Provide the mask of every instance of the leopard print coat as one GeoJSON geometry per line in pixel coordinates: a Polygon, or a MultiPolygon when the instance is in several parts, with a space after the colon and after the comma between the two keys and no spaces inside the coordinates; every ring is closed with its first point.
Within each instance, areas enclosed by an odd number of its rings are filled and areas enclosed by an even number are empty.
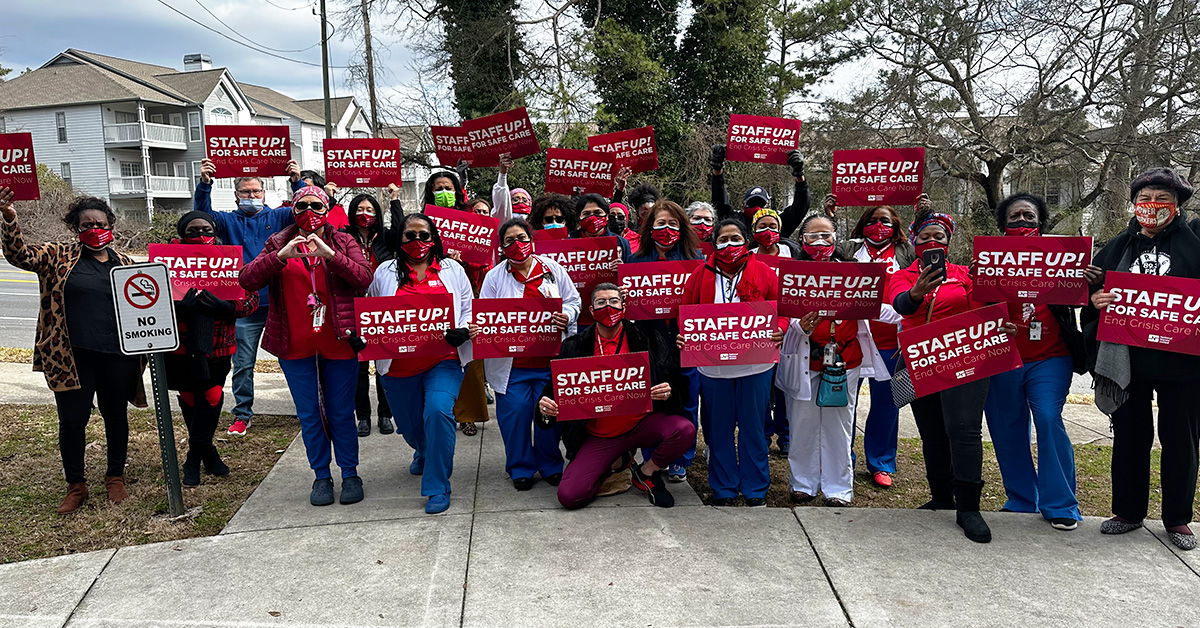
{"type": "MultiPolygon", "coordinates": [[[[47,243],[39,245],[28,245],[24,242],[21,230],[16,220],[10,221],[0,219],[0,237],[2,237],[4,257],[14,266],[37,274],[40,288],[40,305],[33,357],[33,370],[43,372],[50,390],[60,392],[78,389],[80,385],[67,328],[64,291],[68,276],[80,258],[83,246],[78,241],[47,243]]],[[[139,377],[137,389],[130,400],[139,407],[146,407],[144,386],[139,377]]],[[[116,254],[121,265],[133,264],[134,260],[124,254],[116,254]]]]}

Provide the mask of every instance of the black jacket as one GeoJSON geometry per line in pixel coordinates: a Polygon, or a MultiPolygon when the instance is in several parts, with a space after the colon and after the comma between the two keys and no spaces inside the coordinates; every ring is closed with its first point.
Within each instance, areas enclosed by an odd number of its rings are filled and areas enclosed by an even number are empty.
{"type": "Polygon", "coordinates": [[[1069,352],[1071,358],[1073,371],[1078,374],[1086,373],[1086,349],[1083,335],[1076,320],[1075,307],[1063,305],[1049,305],[1049,310],[1059,325],[1061,336],[1069,352]]]}
{"type": "MultiPolygon", "coordinates": [[[[784,237],[789,237],[800,225],[810,208],[810,195],[808,186],[806,181],[797,181],[794,185],[794,192],[792,204],[780,212],[781,229],[780,233],[784,237]]],[[[749,232],[751,229],[750,221],[740,207],[735,210],[731,205],[723,174],[711,176],[712,204],[716,212],[717,222],[731,217],[741,221],[749,232]]]]}
{"type": "MultiPolygon", "coordinates": [[[[668,399],[654,402],[653,411],[668,414],[682,414],[684,405],[684,397],[688,392],[689,382],[680,369],[677,351],[672,351],[662,336],[645,324],[626,320],[623,324],[630,352],[649,352],[651,386],[665,382],[670,383],[672,391],[668,399]]],[[[559,358],[591,357],[595,355],[596,328],[594,324],[563,341],[559,358]]],[[[586,420],[575,421],[564,421],[562,439],[567,451],[567,458],[572,459],[589,436],[586,420]]],[[[555,418],[543,416],[538,410],[535,417],[538,427],[549,428],[556,423],[555,418]]],[[[543,395],[554,400],[554,387],[551,381],[543,390],[543,395]]]]}
{"type": "MultiPolygon", "coordinates": [[[[1141,225],[1132,218],[1127,229],[1108,243],[1094,258],[1092,263],[1105,271],[1116,271],[1127,251],[1132,262],[1144,254],[1169,259],[1169,269],[1162,275],[1200,279],[1200,238],[1186,222],[1186,218],[1180,215],[1153,239],[1141,234],[1141,225]]],[[[1139,347],[1130,347],[1130,358],[1134,378],[1178,381],[1200,378],[1200,356],[1139,347]]],[[[1081,320],[1087,353],[1086,366],[1089,371],[1094,369],[1098,343],[1096,336],[1100,312],[1089,304],[1081,309],[1081,320]]],[[[1103,286],[1092,286],[1092,293],[1100,290],[1103,286]]]]}

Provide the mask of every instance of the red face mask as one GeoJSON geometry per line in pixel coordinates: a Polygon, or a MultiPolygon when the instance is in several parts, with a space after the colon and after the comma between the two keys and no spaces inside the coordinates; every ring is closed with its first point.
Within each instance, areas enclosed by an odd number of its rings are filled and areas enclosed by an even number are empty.
{"type": "Polygon", "coordinates": [[[420,261],[426,258],[434,245],[433,241],[411,240],[401,246],[402,251],[413,261],[420,261]]]}
{"type": "Polygon", "coordinates": [[[513,203],[512,207],[513,213],[524,214],[529,214],[531,210],[531,205],[528,203],[513,203]]]}
{"type": "Polygon", "coordinates": [[[780,239],[780,234],[776,231],[769,229],[762,229],[764,230],[759,230],[754,233],[754,239],[761,247],[769,247],[775,245],[780,239]]]}
{"type": "Polygon", "coordinates": [[[944,251],[948,251],[948,245],[941,242],[931,240],[924,243],[918,244],[914,246],[915,254],[918,259],[922,258],[923,252],[927,250],[936,249],[941,249],[944,251]]]}
{"type": "Polygon", "coordinates": [[[1150,229],[1160,227],[1169,224],[1178,211],[1176,203],[1152,202],[1144,202],[1135,204],[1135,216],[1141,226],[1150,229]]]}
{"type": "Polygon", "coordinates": [[[675,245],[678,241],[680,237],[680,230],[669,225],[662,225],[652,229],[651,237],[658,245],[664,248],[668,248],[675,245]]]}
{"type": "Polygon", "coordinates": [[[609,328],[614,327],[619,324],[623,319],[624,313],[624,309],[614,307],[609,304],[599,309],[593,309],[592,312],[594,320],[601,325],[609,328]]]}
{"type": "Polygon", "coordinates": [[[80,242],[90,249],[98,250],[102,249],[112,242],[114,237],[111,229],[92,228],[79,233],[78,237],[80,242]]]}
{"type": "Polygon", "coordinates": [[[891,238],[894,232],[893,225],[877,222],[865,226],[863,230],[864,236],[867,240],[873,244],[881,245],[891,238]]]}
{"type": "Polygon", "coordinates": [[[1026,237],[1039,235],[1040,231],[1036,223],[1025,221],[1007,223],[1005,230],[1005,236],[1017,236],[1026,237]]]}
{"type": "Polygon", "coordinates": [[[716,245],[715,256],[718,262],[727,266],[733,266],[738,264],[749,253],[745,243],[728,243],[716,245]]]}
{"type": "Polygon", "coordinates": [[[713,226],[701,223],[693,223],[692,227],[699,240],[708,240],[712,234],[713,226]]]}
{"type": "Polygon", "coordinates": [[[356,225],[363,228],[369,228],[377,223],[377,216],[370,214],[360,213],[356,215],[356,225]]]}
{"type": "Polygon", "coordinates": [[[295,215],[295,221],[302,231],[311,233],[317,231],[326,224],[327,218],[327,214],[319,214],[310,210],[306,210],[295,215]]]}
{"type": "Polygon", "coordinates": [[[533,245],[532,241],[525,242],[525,241],[516,240],[501,250],[507,259],[516,263],[521,263],[528,259],[533,252],[533,245]]]}
{"type": "Polygon", "coordinates": [[[818,245],[802,244],[803,251],[807,254],[815,261],[829,261],[832,257],[835,248],[834,245],[818,245]]]}
{"type": "Polygon", "coordinates": [[[581,227],[586,234],[593,235],[601,233],[607,227],[607,220],[605,217],[597,216],[588,216],[581,220],[581,227]]]}
{"type": "Polygon", "coordinates": [[[183,242],[187,244],[196,244],[211,245],[216,243],[216,236],[194,236],[183,238],[183,242]]]}

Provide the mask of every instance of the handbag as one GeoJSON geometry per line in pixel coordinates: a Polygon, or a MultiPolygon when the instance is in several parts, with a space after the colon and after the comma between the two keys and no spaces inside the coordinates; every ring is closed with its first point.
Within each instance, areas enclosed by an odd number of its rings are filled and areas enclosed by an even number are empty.
{"type": "Polygon", "coordinates": [[[819,407],[845,407],[849,406],[849,400],[846,369],[844,363],[840,362],[836,365],[827,365],[823,367],[818,387],[815,404],[819,407]]]}
{"type": "MultiPolygon", "coordinates": [[[[897,408],[902,408],[916,400],[916,395],[907,366],[903,361],[902,355],[898,366],[891,379],[892,400],[897,408]]],[[[926,324],[930,322],[936,297],[936,291],[927,308],[926,324]]]]}

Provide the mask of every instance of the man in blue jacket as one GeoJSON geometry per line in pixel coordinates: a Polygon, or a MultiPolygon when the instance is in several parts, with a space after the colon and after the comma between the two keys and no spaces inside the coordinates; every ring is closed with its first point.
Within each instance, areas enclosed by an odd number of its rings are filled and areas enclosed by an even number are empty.
{"type": "MultiPolygon", "coordinates": [[[[211,160],[205,159],[201,163],[201,181],[197,184],[194,196],[194,209],[210,213],[216,221],[218,236],[223,244],[243,246],[243,262],[247,264],[261,253],[268,238],[294,222],[291,209],[286,207],[271,209],[264,204],[265,190],[260,177],[240,177],[234,180],[234,188],[238,209],[231,212],[216,212],[212,211],[211,192],[215,166],[211,160]]],[[[232,358],[233,368],[234,419],[228,430],[229,435],[244,435],[253,417],[253,375],[257,352],[267,317],[269,296],[266,287],[259,292],[260,305],[253,314],[236,320],[236,352],[232,358]]],[[[303,185],[298,164],[289,160],[287,167],[292,189],[297,190],[303,185]]]]}

